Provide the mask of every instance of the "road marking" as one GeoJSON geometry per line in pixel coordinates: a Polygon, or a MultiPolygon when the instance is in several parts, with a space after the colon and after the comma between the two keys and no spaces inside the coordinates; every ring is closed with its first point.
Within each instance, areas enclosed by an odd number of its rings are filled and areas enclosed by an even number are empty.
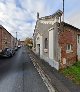
{"type": "Polygon", "coordinates": [[[37,70],[42,79],[49,91],[50,92],[56,92],[53,86],[51,85],[50,80],[51,80],[48,75],[44,73],[44,72],[40,66],[32,56],[33,55],[29,54],[31,60],[34,66],[37,70]]]}

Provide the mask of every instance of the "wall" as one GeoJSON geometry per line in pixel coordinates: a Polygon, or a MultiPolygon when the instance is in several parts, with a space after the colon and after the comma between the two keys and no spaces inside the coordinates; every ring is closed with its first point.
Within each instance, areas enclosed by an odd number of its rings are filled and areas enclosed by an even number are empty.
{"type": "Polygon", "coordinates": [[[34,32],[34,37],[33,35],[34,40],[33,43],[34,41],[34,45],[33,48],[34,46],[36,49],[37,54],[39,51],[39,43],[40,45],[40,55],[42,55],[42,58],[46,60],[51,66],[56,68],[59,69],[58,54],[58,30],[57,21],[59,23],[60,22],[60,18],[59,18],[62,14],[62,12],[58,11],[60,12],[57,12],[51,16],[52,15],[48,16],[45,17],[41,18],[40,18],[37,20],[34,32]],[[45,38],[47,38],[48,42],[48,48],[45,47],[45,38]],[[39,37],[41,39],[36,39],[38,38],[37,35],[38,33],[42,35],[39,37]],[[55,29],[49,32],[49,29],[53,27],[55,29]],[[36,44],[36,48],[35,46],[35,42],[36,44]]]}
{"type": "Polygon", "coordinates": [[[61,49],[61,57],[60,68],[63,68],[71,65],[75,63],[77,58],[77,31],[73,28],[66,26],[64,27],[64,31],[60,31],[59,36],[59,46],[61,49]],[[67,44],[71,44],[72,46],[72,51],[68,53],[66,52],[67,44]]]}
{"type": "MultiPolygon", "coordinates": [[[[49,51],[46,53],[44,52],[45,46],[44,41],[45,43],[45,38],[47,38],[48,39],[48,43],[49,43],[49,34],[48,29],[50,29],[53,25],[48,23],[47,25],[46,22],[45,23],[41,21],[45,21],[45,20],[40,21],[42,20],[38,20],[36,24],[36,26],[34,36],[34,48],[36,43],[36,42],[35,38],[36,39],[38,33],[40,33],[42,36],[42,42],[43,46],[42,49],[43,55],[46,55],[44,56],[49,57],[49,51]]],[[[49,45],[48,48],[49,49],[49,45]]],[[[47,19],[47,21],[48,21],[48,20],[47,19]]]]}
{"type": "Polygon", "coordinates": [[[53,42],[54,36],[53,37],[54,34],[54,30],[52,28],[49,32],[49,57],[50,59],[54,59],[54,40],[53,42]]]}
{"type": "Polygon", "coordinates": [[[2,31],[3,29],[2,34],[2,49],[9,47],[10,49],[11,45],[11,35],[7,30],[3,28],[2,31]]]}
{"type": "Polygon", "coordinates": [[[80,60],[80,30],[78,31],[77,32],[77,55],[79,62],[80,60]],[[79,39],[78,37],[79,34],[79,39]]]}
{"type": "Polygon", "coordinates": [[[50,28],[49,33],[49,52],[50,64],[51,66],[56,68],[58,71],[59,67],[58,56],[58,27],[56,22],[52,28],[50,28]]]}
{"type": "Polygon", "coordinates": [[[15,39],[11,34],[11,48],[14,48],[15,46],[15,42],[16,44],[15,39]]]}
{"type": "Polygon", "coordinates": [[[39,55],[39,46],[37,45],[40,45],[40,55],[42,56],[43,54],[43,45],[42,40],[42,36],[38,33],[36,37],[36,53],[38,53],[39,55]]]}
{"type": "MultiPolygon", "coordinates": [[[[0,50],[7,48],[14,48],[12,47],[16,46],[16,38],[13,37],[1,24],[0,27],[0,50]]],[[[18,41],[17,42],[18,44],[18,41]]]]}

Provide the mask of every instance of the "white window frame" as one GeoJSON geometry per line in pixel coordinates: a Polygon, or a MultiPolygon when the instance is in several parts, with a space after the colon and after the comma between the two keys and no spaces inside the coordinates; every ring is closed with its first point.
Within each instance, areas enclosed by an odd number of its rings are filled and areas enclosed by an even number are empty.
{"type": "Polygon", "coordinates": [[[80,34],[78,34],[77,37],[77,43],[80,44],[80,34]]]}
{"type": "Polygon", "coordinates": [[[67,44],[66,53],[74,52],[72,50],[72,44],[67,44]]]}

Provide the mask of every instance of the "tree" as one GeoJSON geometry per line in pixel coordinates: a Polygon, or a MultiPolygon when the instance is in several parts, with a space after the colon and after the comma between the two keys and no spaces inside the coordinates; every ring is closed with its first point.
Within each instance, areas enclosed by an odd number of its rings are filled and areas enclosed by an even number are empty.
{"type": "Polygon", "coordinates": [[[26,37],[25,44],[25,45],[29,47],[30,48],[32,48],[33,44],[33,39],[28,37],[27,39],[26,37]]]}

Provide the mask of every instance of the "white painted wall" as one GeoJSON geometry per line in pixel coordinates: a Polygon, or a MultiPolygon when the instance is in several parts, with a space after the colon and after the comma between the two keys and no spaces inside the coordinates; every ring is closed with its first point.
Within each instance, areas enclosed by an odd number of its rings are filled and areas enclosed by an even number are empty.
{"type": "Polygon", "coordinates": [[[43,46],[42,35],[40,38],[40,44],[41,42],[40,47],[40,55],[43,55],[43,46]]]}
{"type": "Polygon", "coordinates": [[[38,44],[40,44],[40,55],[43,55],[43,46],[42,41],[42,37],[38,32],[36,39],[36,53],[39,53],[39,49],[38,44]]]}
{"type": "Polygon", "coordinates": [[[57,47],[58,49],[57,45],[57,41],[56,36],[57,38],[56,34],[57,36],[56,31],[58,30],[50,29],[49,32],[49,63],[50,65],[58,70],[59,70],[59,62],[55,60],[58,60],[56,56],[57,52],[57,47]]]}
{"type": "Polygon", "coordinates": [[[54,44],[53,37],[54,39],[53,34],[53,30],[50,30],[49,33],[49,57],[50,59],[54,59],[54,44]]]}
{"type": "Polygon", "coordinates": [[[60,21],[59,17],[54,17],[53,19],[45,20],[40,20],[40,23],[45,24],[52,24],[53,25],[55,23],[60,21]]]}
{"type": "Polygon", "coordinates": [[[80,60],[80,44],[77,44],[77,50],[78,60],[80,60]]]}
{"type": "Polygon", "coordinates": [[[77,50],[78,60],[80,60],[80,35],[79,38],[77,34],[77,50]],[[79,39],[79,43],[78,41],[79,39]]]}

